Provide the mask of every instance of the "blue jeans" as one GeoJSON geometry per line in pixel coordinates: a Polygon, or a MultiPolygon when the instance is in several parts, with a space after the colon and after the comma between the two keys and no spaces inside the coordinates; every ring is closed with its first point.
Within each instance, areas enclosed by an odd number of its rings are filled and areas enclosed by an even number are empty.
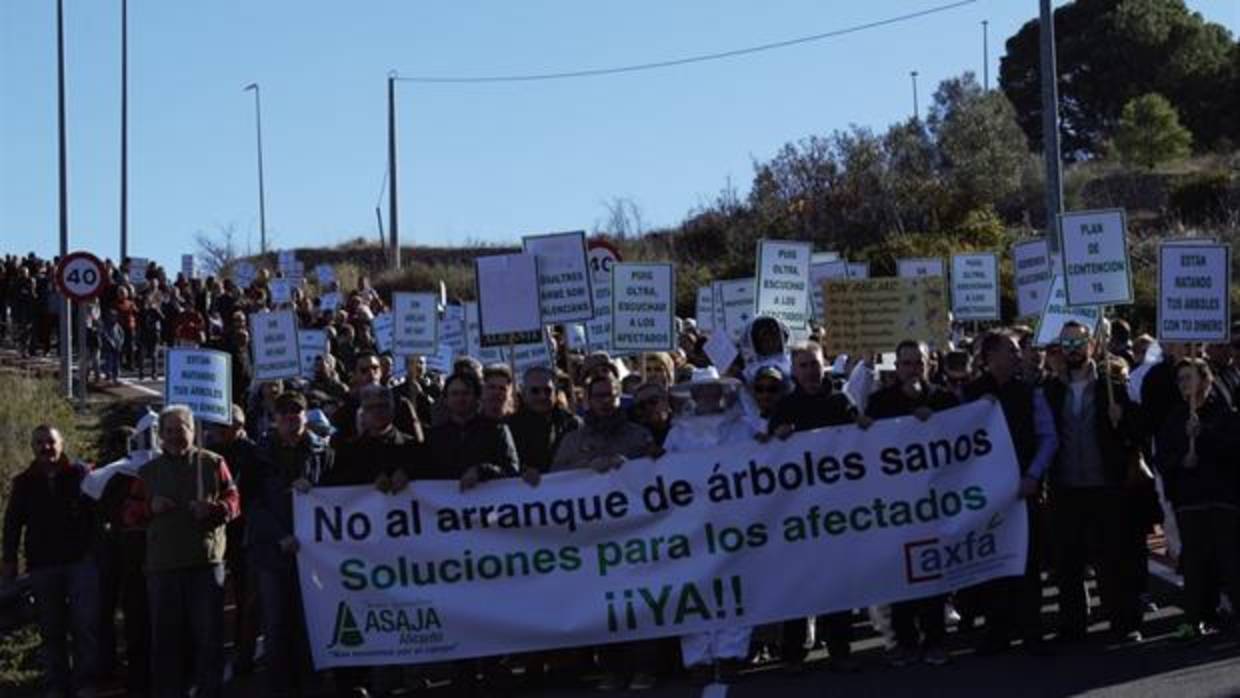
{"type": "Polygon", "coordinates": [[[48,687],[69,694],[73,688],[91,688],[96,677],[98,655],[97,646],[99,615],[99,585],[97,571],[93,561],[89,559],[75,563],[38,568],[30,572],[36,603],[39,625],[43,640],[43,651],[48,687]],[[68,636],[71,632],[73,639],[73,662],[71,671],[68,649],[68,636]]]}
{"type": "Polygon", "coordinates": [[[152,631],[151,637],[152,695],[158,698],[183,698],[191,685],[197,686],[196,698],[217,698],[221,697],[224,662],[224,566],[217,564],[148,574],[147,584],[152,631]],[[194,680],[187,680],[186,661],[189,656],[193,657],[194,680]],[[186,651],[192,645],[192,656],[186,651]]]}

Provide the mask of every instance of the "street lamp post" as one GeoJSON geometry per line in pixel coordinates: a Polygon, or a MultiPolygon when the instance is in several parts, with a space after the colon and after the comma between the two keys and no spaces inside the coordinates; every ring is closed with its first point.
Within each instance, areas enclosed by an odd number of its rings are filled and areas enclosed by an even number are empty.
{"type": "Polygon", "coordinates": [[[397,199],[397,159],[395,89],[397,75],[394,70],[388,77],[388,151],[389,217],[389,224],[391,252],[391,262],[394,269],[401,269],[401,253],[399,239],[398,210],[397,199]]]}
{"type": "MultiPolygon", "coordinates": [[[[57,41],[58,137],[59,211],[59,255],[62,260],[68,253],[68,229],[67,156],[65,84],[65,68],[63,0],[57,0],[57,41]]],[[[67,296],[63,296],[59,306],[60,315],[59,330],[61,387],[64,395],[69,398],[73,398],[73,379],[71,371],[72,357],[72,328],[70,315],[72,308],[67,296]]]]}
{"type": "Polygon", "coordinates": [[[256,82],[245,86],[244,91],[253,91],[255,99],[257,151],[260,227],[260,253],[266,254],[265,202],[265,196],[263,166],[263,155],[261,121],[261,106],[260,87],[256,82]]]}
{"type": "Polygon", "coordinates": [[[913,116],[915,120],[920,118],[919,112],[918,91],[917,85],[918,71],[914,70],[910,72],[912,85],[913,101],[913,116]]]}
{"type": "Polygon", "coordinates": [[[117,264],[123,264],[128,255],[128,238],[127,221],[128,205],[127,156],[128,152],[127,123],[127,0],[121,0],[121,135],[120,174],[120,257],[117,264]]]}

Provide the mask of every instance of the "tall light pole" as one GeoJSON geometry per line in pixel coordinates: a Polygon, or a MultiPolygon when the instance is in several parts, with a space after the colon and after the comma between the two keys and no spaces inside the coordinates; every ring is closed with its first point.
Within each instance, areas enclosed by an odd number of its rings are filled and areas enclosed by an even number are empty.
{"type": "Polygon", "coordinates": [[[913,118],[919,120],[920,116],[919,113],[918,92],[917,85],[918,71],[914,70],[910,72],[912,85],[913,103],[913,118]]]}
{"type": "Polygon", "coordinates": [[[243,91],[253,91],[255,100],[257,149],[260,227],[260,254],[266,254],[265,200],[263,165],[263,156],[261,122],[261,105],[260,88],[257,83],[251,83],[245,87],[243,91]]]}
{"type": "Polygon", "coordinates": [[[123,264],[128,255],[128,243],[127,216],[128,202],[127,163],[127,89],[127,0],[121,0],[121,127],[120,184],[120,256],[118,260],[118,266],[123,264]]]}
{"type": "Polygon", "coordinates": [[[397,200],[397,161],[395,87],[398,74],[393,70],[388,77],[388,151],[389,217],[389,224],[392,266],[396,269],[401,269],[401,255],[399,239],[398,211],[397,200]]]}
{"type": "MultiPolygon", "coordinates": [[[[1047,222],[1046,226],[1048,246],[1052,260],[1057,260],[1060,254],[1059,215],[1063,210],[1062,167],[1059,134],[1057,75],[1053,13],[1051,0],[1040,0],[1040,48],[1042,130],[1046,177],[1045,201],[1047,222]]],[[[1060,269],[1052,269],[1052,274],[1059,274],[1060,269]]]]}
{"type": "Polygon", "coordinates": [[[981,21],[983,37],[983,83],[985,91],[989,92],[989,63],[988,40],[988,20],[981,21]]]}
{"type": "MultiPolygon", "coordinates": [[[[59,212],[59,253],[62,260],[68,253],[68,229],[67,154],[65,87],[65,69],[63,0],[57,1],[58,127],[59,212]]],[[[60,373],[62,391],[67,398],[73,398],[73,381],[71,372],[72,356],[71,304],[66,296],[62,296],[60,304],[59,342],[60,346],[60,373]]]]}

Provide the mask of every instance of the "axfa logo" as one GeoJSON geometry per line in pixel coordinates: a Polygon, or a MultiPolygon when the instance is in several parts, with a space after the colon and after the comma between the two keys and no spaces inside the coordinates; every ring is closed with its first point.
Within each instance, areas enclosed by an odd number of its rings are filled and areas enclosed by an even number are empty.
{"type": "Polygon", "coordinates": [[[349,606],[342,600],[338,605],[332,640],[328,650],[338,647],[354,648],[364,644],[365,638],[349,606]]]}
{"type": "Polygon", "coordinates": [[[995,532],[1003,522],[996,512],[981,531],[971,530],[963,537],[946,542],[938,537],[906,542],[904,547],[906,579],[910,583],[928,582],[963,573],[993,560],[997,551],[995,532]]]}

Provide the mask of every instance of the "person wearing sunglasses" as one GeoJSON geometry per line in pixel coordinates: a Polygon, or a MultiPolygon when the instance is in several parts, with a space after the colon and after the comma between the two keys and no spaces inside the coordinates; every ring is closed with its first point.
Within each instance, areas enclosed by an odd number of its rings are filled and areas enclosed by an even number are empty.
{"type": "Polygon", "coordinates": [[[555,450],[565,435],[581,427],[581,419],[557,404],[557,388],[554,374],[549,368],[537,366],[526,370],[522,377],[520,408],[505,421],[511,433],[522,469],[522,476],[530,485],[537,485],[542,475],[549,470],[555,450]]]}
{"type": "MultiPolygon", "coordinates": [[[[1060,445],[1047,476],[1057,559],[1055,565],[1059,591],[1059,642],[1082,642],[1087,635],[1089,600],[1085,586],[1085,569],[1090,559],[1090,542],[1100,539],[1099,592],[1114,640],[1130,642],[1141,642],[1142,610],[1140,596],[1145,580],[1139,572],[1141,538],[1134,537],[1128,505],[1129,468],[1139,449],[1138,412],[1129,400],[1125,372],[1106,374],[1093,358],[1096,346],[1089,327],[1072,320],[1062,327],[1058,342],[1064,361],[1065,375],[1046,384],[1045,394],[1055,420],[1060,445]]],[[[1124,366],[1122,358],[1112,360],[1124,366]]]]}

